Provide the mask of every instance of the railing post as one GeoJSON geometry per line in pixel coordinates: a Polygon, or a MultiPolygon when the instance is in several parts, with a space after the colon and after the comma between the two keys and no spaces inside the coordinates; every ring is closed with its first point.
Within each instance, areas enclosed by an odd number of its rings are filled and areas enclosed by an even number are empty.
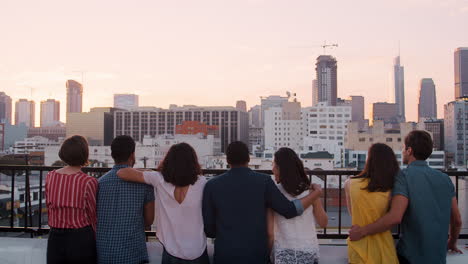
{"type": "Polygon", "coordinates": [[[42,227],[42,199],[43,199],[42,195],[43,191],[42,192],[43,182],[43,170],[40,170],[39,179],[39,202],[38,225],[38,231],[41,231],[42,227]]]}
{"type": "MultiPolygon", "coordinates": [[[[327,211],[327,183],[328,175],[324,175],[324,209],[326,213],[327,211]]],[[[327,229],[325,226],[324,231],[324,235],[328,234],[327,233],[327,229]]]]}
{"type": "Polygon", "coordinates": [[[342,224],[342,214],[341,216],[342,208],[342,175],[338,175],[339,179],[339,186],[338,190],[339,192],[339,200],[338,223],[338,234],[341,235],[342,224]]]}
{"type": "Polygon", "coordinates": [[[13,228],[14,228],[14,211],[15,203],[14,199],[15,191],[15,170],[12,170],[11,188],[11,200],[10,217],[10,227],[13,228]]]}

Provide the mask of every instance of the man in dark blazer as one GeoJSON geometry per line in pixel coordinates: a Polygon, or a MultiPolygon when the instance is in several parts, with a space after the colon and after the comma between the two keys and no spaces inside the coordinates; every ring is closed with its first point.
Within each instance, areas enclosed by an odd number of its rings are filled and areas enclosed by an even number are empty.
{"type": "Polygon", "coordinates": [[[254,172],[247,167],[250,160],[248,148],[243,142],[233,142],[228,147],[226,153],[228,163],[231,169],[225,173],[209,181],[205,186],[203,198],[203,216],[206,235],[211,238],[215,238],[214,264],[261,264],[268,263],[269,256],[266,221],[266,210],[270,208],[287,218],[292,218],[302,214],[304,210],[312,204],[321,195],[322,189],[317,185],[313,185],[309,195],[300,200],[289,201],[278,189],[269,175],[254,172]]]}

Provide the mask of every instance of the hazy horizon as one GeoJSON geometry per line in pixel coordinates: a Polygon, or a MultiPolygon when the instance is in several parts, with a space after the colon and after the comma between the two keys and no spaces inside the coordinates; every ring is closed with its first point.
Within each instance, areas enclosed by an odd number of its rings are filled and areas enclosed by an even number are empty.
{"type": "Polygon", "coordinates": [[[260,96],[285,95],[287,91],[295,93],[303,106],[310,106],[312,99],[311,87],[315,74],[315,58],[324,51],[320,46],[325,41],[339,44],[338,48],[326,50],[338,60],[338,97],[345,98],[351,95],[364,95],[368,116],[370,103],[389,100],[393,60],[398,53],[400,43],[401,62],[405,69],[405,88],[407,120],[416,121],[419,89],[419,81],[423,78],[433,78],[436,86],[438,110],[438,116],[443,118],[443,105],[454,99],[454,69],[453,54],[456,48],[468,46],[468,34],[464,34],[468,20],[468,0],[402,0],[379,2],[370,0],[314,2],[305,0],[291,1],[242,0],[234,1],[204,0],[194,1],[94,1],[88,0],[69,2],[56,0],[36,1],[15,1],[3,0],[0,12],[0,27],[4,40],[0,45],[0,90],[12,97],[13,103],[20,98],[36,100],[36,124],[39,124],[39,105],[41,100],[52,98],[61,101],[61,121],[65,120],[66,96],[65,83],[67,79],[82,80],[79,71],[84,71],[84,112],[95,106],[113,106],[113,93],[135,93],[140,95],[140,105],[168,108],[169,104],[216,105],[235,105],[236,100],[246,100],[248,108],[260,102],[260,96]]]}

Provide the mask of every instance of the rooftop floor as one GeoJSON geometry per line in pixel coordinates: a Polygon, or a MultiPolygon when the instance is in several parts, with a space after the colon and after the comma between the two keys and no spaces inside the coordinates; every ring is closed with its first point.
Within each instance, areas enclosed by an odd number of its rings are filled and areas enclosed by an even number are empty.
{"type": "MultiPolygon", "coordinates": [[[[46,264],[46,253],[47,239],[12,238],[2,237],[0,240],[0,263],[5,264],[46,264]]],[[[347,247],[344,245],[335,246],[337,245],[320,245],[321,264],[347,264],[347,247]]],[[[162,247],[160,243],[156,242],[148,242],[148,249],[150,257],[150,263],[160,263],[161,261],[162,247]]],[[[448,254],[447,258],[447,264],[464,264],[468,263],[468,249],[464,246],[460,245],[460,248],[464,251],[463,255],[448,254]]],[[[210,245],[209,250],[210,256],[212,252],[212,248],[210,245]]]]}

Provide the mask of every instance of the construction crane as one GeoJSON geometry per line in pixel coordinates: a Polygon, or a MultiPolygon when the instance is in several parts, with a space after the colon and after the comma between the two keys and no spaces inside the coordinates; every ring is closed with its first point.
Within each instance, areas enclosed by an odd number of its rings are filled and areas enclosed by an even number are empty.
{"type": "Polygon", "coordinates": [[[329,48],[333,48],[338,47],[338,44],[334,43],[336,44],[328,44],[327,45],[326,40],[323,45],[320,46],[323,48],[323,54],[326,54],[326,49],[329,48]]]}

